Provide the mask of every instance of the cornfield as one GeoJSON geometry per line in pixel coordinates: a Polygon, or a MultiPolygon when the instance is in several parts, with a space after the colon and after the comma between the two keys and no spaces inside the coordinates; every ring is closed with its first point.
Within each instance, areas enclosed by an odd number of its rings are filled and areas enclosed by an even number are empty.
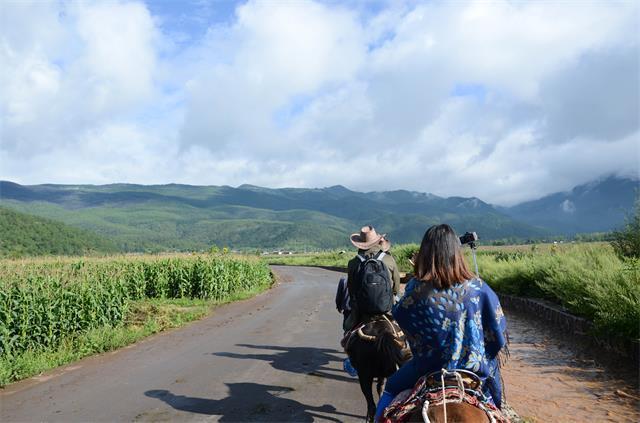
{"type": "Polygon", "coordinates": [[[271,284],[270,268],[258,261],[224,256],[200,255],[196,256],[153,257],[149,256],[109,259],[46,259],[22,261],[0,260],[0,358],[9,359],[28,350],[35,350],[55,346],[68,336],[81,334],[94,328],[121,325],[125,322],[131,301],[147,298],[195,298],[221,301],[236,293],[271,284]]]}

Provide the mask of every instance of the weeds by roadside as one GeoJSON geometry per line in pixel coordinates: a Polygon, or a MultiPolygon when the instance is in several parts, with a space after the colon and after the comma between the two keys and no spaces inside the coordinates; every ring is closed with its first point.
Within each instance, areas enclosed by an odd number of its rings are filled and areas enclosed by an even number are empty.
{"type": "MultiPolygon", "coordinates": [[[[480,274],[496,291],[519,296],[546,299],[566,307],[571,313],[588,319],[594,323],[596,334],[640,340],[640,259],[621,259],[608,243],[584,243],[580,244],[555,244],[491,247],[479,247],[477,257],[480,274]]],[[[275,264],[344,266],[353,254],[348,253],[338,256],[334,253],[321,253],[314,256],[280,257],[269,261],[275,264]]],[[[418,248],[417,244],[394,245],[391,251],[403,271],[410,272],[412,267],[408,260],[418,248]]],[[[471,255],[466,248],[465,253],[471,266],[471,255]]]]}

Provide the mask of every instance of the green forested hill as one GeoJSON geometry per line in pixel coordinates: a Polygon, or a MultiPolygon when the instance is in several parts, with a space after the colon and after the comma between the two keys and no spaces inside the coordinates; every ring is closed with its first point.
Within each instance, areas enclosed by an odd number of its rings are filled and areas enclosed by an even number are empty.
{"type": "MultiPolygon", "coordinates": [[[[303,248],[324,249],[348,246],[348,235],[366,224],[372,224],[395,243],[419,242],[427,227],[437,223],[449,223],[459,232],[476,231],[484,241],[509,238],[519,240],[580,232],[592,232],[593,222],[587,218],[592,212],[581,213],[583,205],[590,201],[586,196],[583,202],[573,198],[577,211],[565,225],[551,225],[560,219],[552,216],[546,221],[534,218],[537,212],[531,206],[506,208],[495,207],[476,198],[440,197],[430,194],[402,190],[382,192],[356,192],[340,186],[317,189],[284,188],[275,190],[245,184],[236,188],[227,186],[153,185],[116,184],[106,185],[38,185],[26,186],[0,180],[0,204],[22,212],[53,219],[75,227],[86,229],[113,240],[121,251],[205,250],[213,244],[239,249],[262,249],[281,248],[298,250],[303,248]]],[[[611,230],[623,221],[621,215],[609,211],[623,209],[626,203],[632,204],[634,193],[628,190],[629,180],[607,180],[606,185],[594,185],[590,192],[611,192],[619,187],[619,196],[599,199],[598,231],[611,230]]]]}
{"type": "Polygon", "coordinates": [[[119,249],[114,243],[90,232],[72,227],[59,222],[14,211],[4,207],[0,207],[0,256],[7,257],[15,257],[37,255],[78,255],[90,253],[100,253],[115,252],[119,249]]]}
{"type": "Polygon", "coordinates": [[[193,186],[172,184],[150,186],[126,184],[102,185],[43,185],[25,186],[9,182],[0,182],[0,203],[16,210],[57,220],[76,227],[87,229],[114,240],[122,251],[200,250],[207,249],[213,244],[239,249],[326,249],[349,246],[348,235],[370,223],[396,243],[418,242],[428,227],[435,223],[448,222],[458,231],[474,230],[485,240],[513,237],[526,238],[544,236],[546,230],[521,223],[476,198],[443,198],[428,194],[406,191],[360,193],[338,186],[320,189],[272,189],[246,185],[235,188],[226,186],[193,186]]]}

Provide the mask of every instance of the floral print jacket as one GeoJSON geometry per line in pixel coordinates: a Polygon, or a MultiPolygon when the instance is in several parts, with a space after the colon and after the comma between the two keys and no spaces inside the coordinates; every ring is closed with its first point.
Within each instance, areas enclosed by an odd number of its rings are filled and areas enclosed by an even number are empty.
{"type": "Polygon", "coordinates": [[[498,354],[507,343],[506,322],[500,303],[495,293],[485,282],[478,278],[455,285],[448,289],[437,290],[430,285],[414,278],[407,283],[404,296],[393,308],[393,315],[400,326],[405,332],[417,366],[424,375],[442,369],[467,369],[477,374],[483,382],[483,392],[487,399],[501,407],[502,390],[498,354]]]}

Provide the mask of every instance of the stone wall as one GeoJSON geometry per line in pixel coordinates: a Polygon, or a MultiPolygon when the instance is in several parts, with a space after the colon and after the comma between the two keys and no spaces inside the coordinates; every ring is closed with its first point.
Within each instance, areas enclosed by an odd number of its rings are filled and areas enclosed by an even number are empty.
{"type": "Polygon", "coordinates": [[[543,300],[528,298],[524,298],[511,295],[498,293],[501,303],[505,309],[509,309],[524,313],[536,319],[540,319],[550,323],[562,332],[570,336],[577,336],[585,338],[599,347],[603,348],[620,355],[632,358],[637,362],[640,360],[640,343],[613,337],[596,336],[593,332],[593,324],[589,321],[583,318],[572,315],[560,306],[548,302],[543,300]]]}

